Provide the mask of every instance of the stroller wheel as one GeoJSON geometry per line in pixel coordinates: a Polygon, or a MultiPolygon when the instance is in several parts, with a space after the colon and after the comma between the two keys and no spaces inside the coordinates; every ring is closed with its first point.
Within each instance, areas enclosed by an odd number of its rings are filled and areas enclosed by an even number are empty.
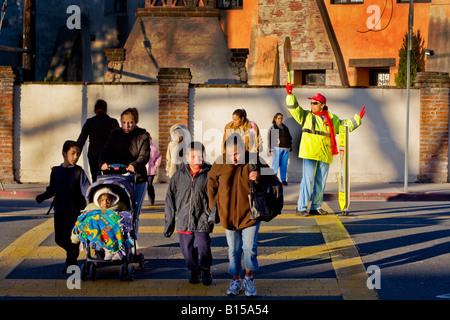
{"type": "Polygon", "coordinates": [[[134,266],[133,264],[129,264],[128,267],[128,273],[127,280],[132,281],[134,280],[134,266]]]}
{"type": "Polygon", "coordinates": [[[144,255],[141,253],[137,254],[133,256],[133,261],[134,263],[138,263],[139,264],[139,268],[141,268],[141,270],[144,266],[145,258],[144,260],[144,255]]]}
{"type": "Polygon", "coordinates": [[[119,274],[120,280],[123,281],[127,280],[132,281],[134,277],[134,268],[133,264],[122,264],[120,267],[119,274]]]}
{"type": "Polygon", "coordinates": [[[122,264],[120,267],[119,272],[119,277],[121,281],[122,281],[126,280],[127,276],[127,272],[128,272],[126,264],[122,264]]]}
{"type": "Polygon", "coordinates": [[[88,273],[88,269],[86,264],[83,263],[81,266],[80,270],[81,274],[81,278],[83,281],[87,280],[88,273]]]}
{"type": "Polygon", "coordinates": [[[141,270],[144,266],[145,258],[144,260],[144,255],[141,253],[139,254],[138,255],[139,268],[141,268],[141,270]]]}
{"type": "Polygon", "coordinates": [[[89,267],[89,272],[88,277],[92,280],[94,281],[96,278],[96,268],[95,264],[91,264],[89,267]]]}

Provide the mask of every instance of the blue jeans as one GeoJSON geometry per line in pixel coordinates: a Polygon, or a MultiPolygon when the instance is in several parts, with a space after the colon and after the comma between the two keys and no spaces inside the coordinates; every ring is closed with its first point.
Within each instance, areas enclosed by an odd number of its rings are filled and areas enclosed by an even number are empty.
{"type": "Polygon", "coordinates": [[[320,209],[323,203],[323,199],[324,191],[329,170],[330,164],[319,161],[307,159],[303,159],[303,167],[302,171],[303,177],[300,186],[300,191],[297,205],[299,211],[306,210],[310,200],[312,202],[311,205],[310,210],[315,210],[320,209]]]}
{"type": "Polygon", "coordinates": [[[255,225],[241,230],[226,230],[226,237],[229,248],[228,252],[229,256],[229,274],[239,277],[242,271],[242,266],[241,262],[242,258],[242,253],[244,253],[245,268],[255,271],[259,269],[257,258],[257,236],[260,225],[259,221],[255,225]]]}
{"type": "Polygon", "coordinates": [[[276,175],[278,174],[278,170],[280,170],[280,178],[281,182],[286,181],[288,163],[289,155],[289,151],[288,149],[284,149],[274,148],[273,150],[271,167],[274,171],[275,176],[276,175]]]}
{"type": "Polygon", "coordinates": [[[147,181],[145,182],[136,184],[134,190],[135,194],[136,210],[135,215],[136,213],[136,225],[135,234],[137,240],[137,238],[139,225],[139,217],[143,202],[145,198],[147,191],[148,182],[147,181]]]}

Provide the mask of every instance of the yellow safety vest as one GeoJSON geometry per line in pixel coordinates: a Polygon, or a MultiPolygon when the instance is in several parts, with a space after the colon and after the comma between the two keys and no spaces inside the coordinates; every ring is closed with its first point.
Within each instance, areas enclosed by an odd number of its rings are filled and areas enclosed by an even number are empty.
{"type": "MultiPolygon", "coordinates": [[[[292,116],[302,127],[302,135],[300,143],[299,153],[298,157],[308,159],[320,161],[331,164],[333,160],[333,156],[331,150],[331,138],[330,131],[321,116],[315,115],[310,111],[305,110],[301,108],[295,96],[292,94],[286,97],[286,102],[288,110],[292,116]]],[[[362,124],[360,116],[356,114],[352,119],[346,120],[341,120],[335,115],[329,112],[331,118],[333,123],[335,134],[339,133],[339,125],[348,125],[350,133],[362,124]]]]}

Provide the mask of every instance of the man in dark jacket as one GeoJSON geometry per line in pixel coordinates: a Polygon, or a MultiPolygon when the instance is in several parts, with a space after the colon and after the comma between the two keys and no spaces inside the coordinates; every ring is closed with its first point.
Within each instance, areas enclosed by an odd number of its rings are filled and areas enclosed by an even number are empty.
{"type": "Polygon", "coordinates": [[[107,102],[101,99],[98,99],[95,104],[94,109],[96,115],[94,117],[87,119],[77,140],[78,144],[82,150],[87,139],[89,136],[88,159],[92,178],[92,182],[96,182],[99,169],[99,158],[100,154],[111,131],[119,128],[119,124],[117,120],[110,117],[107,113],[107,102]]]}
{"type": "Polygon", "coordinates": [[[177,170],[170,180],[165,202],[165,226],[164,235],[169,238],[176,228],[179,235],[180,247],[188,268],[191,272],[189,283],[198,283],[200,271],[202,275],[202,281],[204,285],[210,285],[212,281],[210,270],[212,262],[212,257],[210,245],[211,241],[210,234],[213,224],[210,220],[210,211],[208,205],[207,189],[208,175],[211,165],[204,162],[204,157],[205,147],[199,142],[191,142],[187,147],[186,158],[187,162],[177,170]]]}

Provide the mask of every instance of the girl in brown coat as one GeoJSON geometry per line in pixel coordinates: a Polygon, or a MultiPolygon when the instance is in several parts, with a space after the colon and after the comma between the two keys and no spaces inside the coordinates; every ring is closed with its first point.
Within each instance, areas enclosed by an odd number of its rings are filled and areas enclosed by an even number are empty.
{"type": "Polygon", "coordinates": [[[256,296],[256,290],[253,280],[253,272],[258,270],[257,251],[257,238],[260,222],[250,219],[250,206],[248,196],[250,192],[249,184],[251,180],[257,182],[265,177],[259,174],[260,162],[256,163],[257,171],[249,171],[249,153],[245,149],[244,143],[240,135],[235,133],[225,140],[225,153],[215,161],[209,173],[208,188],[208,194],[210,211],[216,204],[222,226],[226,229],[226,237],[229,248],[229,273],[234,277],[227,291],[227,295],[238,295],[242,288],[240,275],[242,271],[241,260],[243,252],[246,271],[244,282],[246,296],[256,296]]]}

